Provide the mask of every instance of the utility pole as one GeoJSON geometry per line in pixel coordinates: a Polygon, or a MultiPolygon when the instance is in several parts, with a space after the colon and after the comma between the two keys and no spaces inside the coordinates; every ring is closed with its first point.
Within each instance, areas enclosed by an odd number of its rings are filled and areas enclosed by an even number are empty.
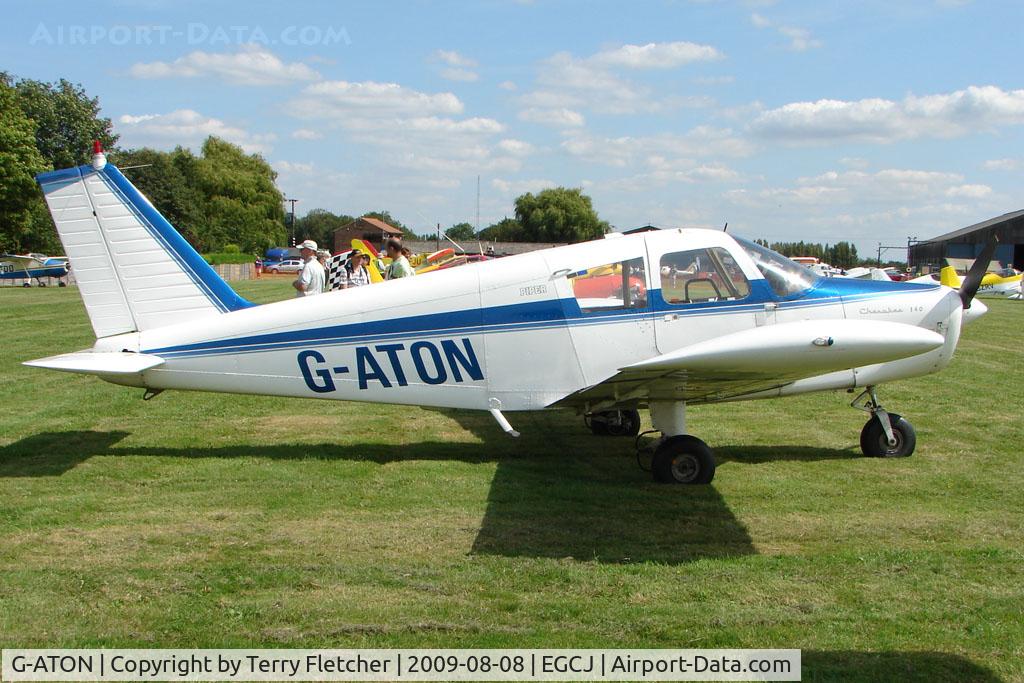
{"type": "Polygon", "coordinates": [[[290,203],[289,225],[290,235],[290,245],[288,246],[294,247],[296,242],[295,241],[295,204],[300,200],[292,198],[286,198],[285,201],[290,203]]]}

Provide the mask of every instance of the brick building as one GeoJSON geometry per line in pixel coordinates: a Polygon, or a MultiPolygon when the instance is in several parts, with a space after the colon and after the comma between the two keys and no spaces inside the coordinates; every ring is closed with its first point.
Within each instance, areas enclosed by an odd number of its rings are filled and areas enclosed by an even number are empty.
{"type": "Polygon", "coordinates": [[[351,240],[356,239],[363,239],[373,244],[377,249],[381,249],[385,240],[391,237],[402,238],[402,230],[376,218],[364,216],[336,230],[333,235],[333,253],[337,254],[351,249],[351,240]]]}

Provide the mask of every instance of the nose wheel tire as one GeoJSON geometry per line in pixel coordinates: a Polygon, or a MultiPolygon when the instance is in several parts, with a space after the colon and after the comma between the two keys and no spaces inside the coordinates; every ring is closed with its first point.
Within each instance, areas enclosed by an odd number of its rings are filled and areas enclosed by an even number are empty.
{"type": "Polygon", "coordinates": [[[687,484],[709,484],[715,475],[715,460],[712,449],[698,438],[688,435],[668,437],[656,448],[652,462],[652,471],[655,481],[662,483],[687,484]]]}
{"type": "Polygon", "coordinates": [[[872,457],[908,457],[914,452],[916,445],[916,433],[911,424],[900,415],[893,413],[888,413],[895,444],[890,444],[880,421],[875,415],[871,417],[862,430],[860,438],[861,449],[865,456],[872,457]]]}

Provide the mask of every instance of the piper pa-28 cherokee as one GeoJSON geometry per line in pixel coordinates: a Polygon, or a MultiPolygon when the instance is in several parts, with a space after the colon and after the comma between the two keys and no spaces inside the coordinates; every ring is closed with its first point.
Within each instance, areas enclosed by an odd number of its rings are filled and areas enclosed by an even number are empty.
{"type": "Polygon", "coordinates": [[[821,278],[777,253],[722,231],[683,229],[654,231],[554,248],[349,290],[255,306],[238,296],[97,148],[92,164],[37,176],[66,252],[76,265],[79,288],[97,340],[92,349],[26,362],[31,366],[95,375],[108,382],[146,389],[145,397],[170,389],[392,403],[490,411],[505,432],[518,436],[502,412],[565,408],[584,414],[595,434],[637,435],[640,408],[649,409],[654,428],[662,433],[650,467],[657,481],[695,484],[710,483],[716,466],[711,448],[686,430],[686,405],[785,396],[825,390],[862,390],[853,405],[871,414],[861,434],[861,447],[868,456],[910,456],[916,435],[907,420],[882,408],[875,391],[880,383],[937,372],[950,362],[964,322],[985,312],[985,306],[973,300],[981,274],[973,272],[959,291],[940,285],[821,278]]]}

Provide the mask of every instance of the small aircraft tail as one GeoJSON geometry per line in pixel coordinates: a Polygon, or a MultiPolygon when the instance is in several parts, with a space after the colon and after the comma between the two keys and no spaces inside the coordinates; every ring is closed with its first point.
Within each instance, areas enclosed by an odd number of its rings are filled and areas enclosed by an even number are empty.
{"type": "Polygon", "coordinates": [[[954,268],[951,266],[944,266],[940,272],[940,284],[956,289],[961,288],[961,279],[954,268]]]}
{"type": "Polygon", "coordinates": [[[96,336],[104,337],[179,323],[251,306],[226,283],[115,166],[109,164],[97,142],[92,165],[44,173],[37,177],[71,266],[96,336]]]}

